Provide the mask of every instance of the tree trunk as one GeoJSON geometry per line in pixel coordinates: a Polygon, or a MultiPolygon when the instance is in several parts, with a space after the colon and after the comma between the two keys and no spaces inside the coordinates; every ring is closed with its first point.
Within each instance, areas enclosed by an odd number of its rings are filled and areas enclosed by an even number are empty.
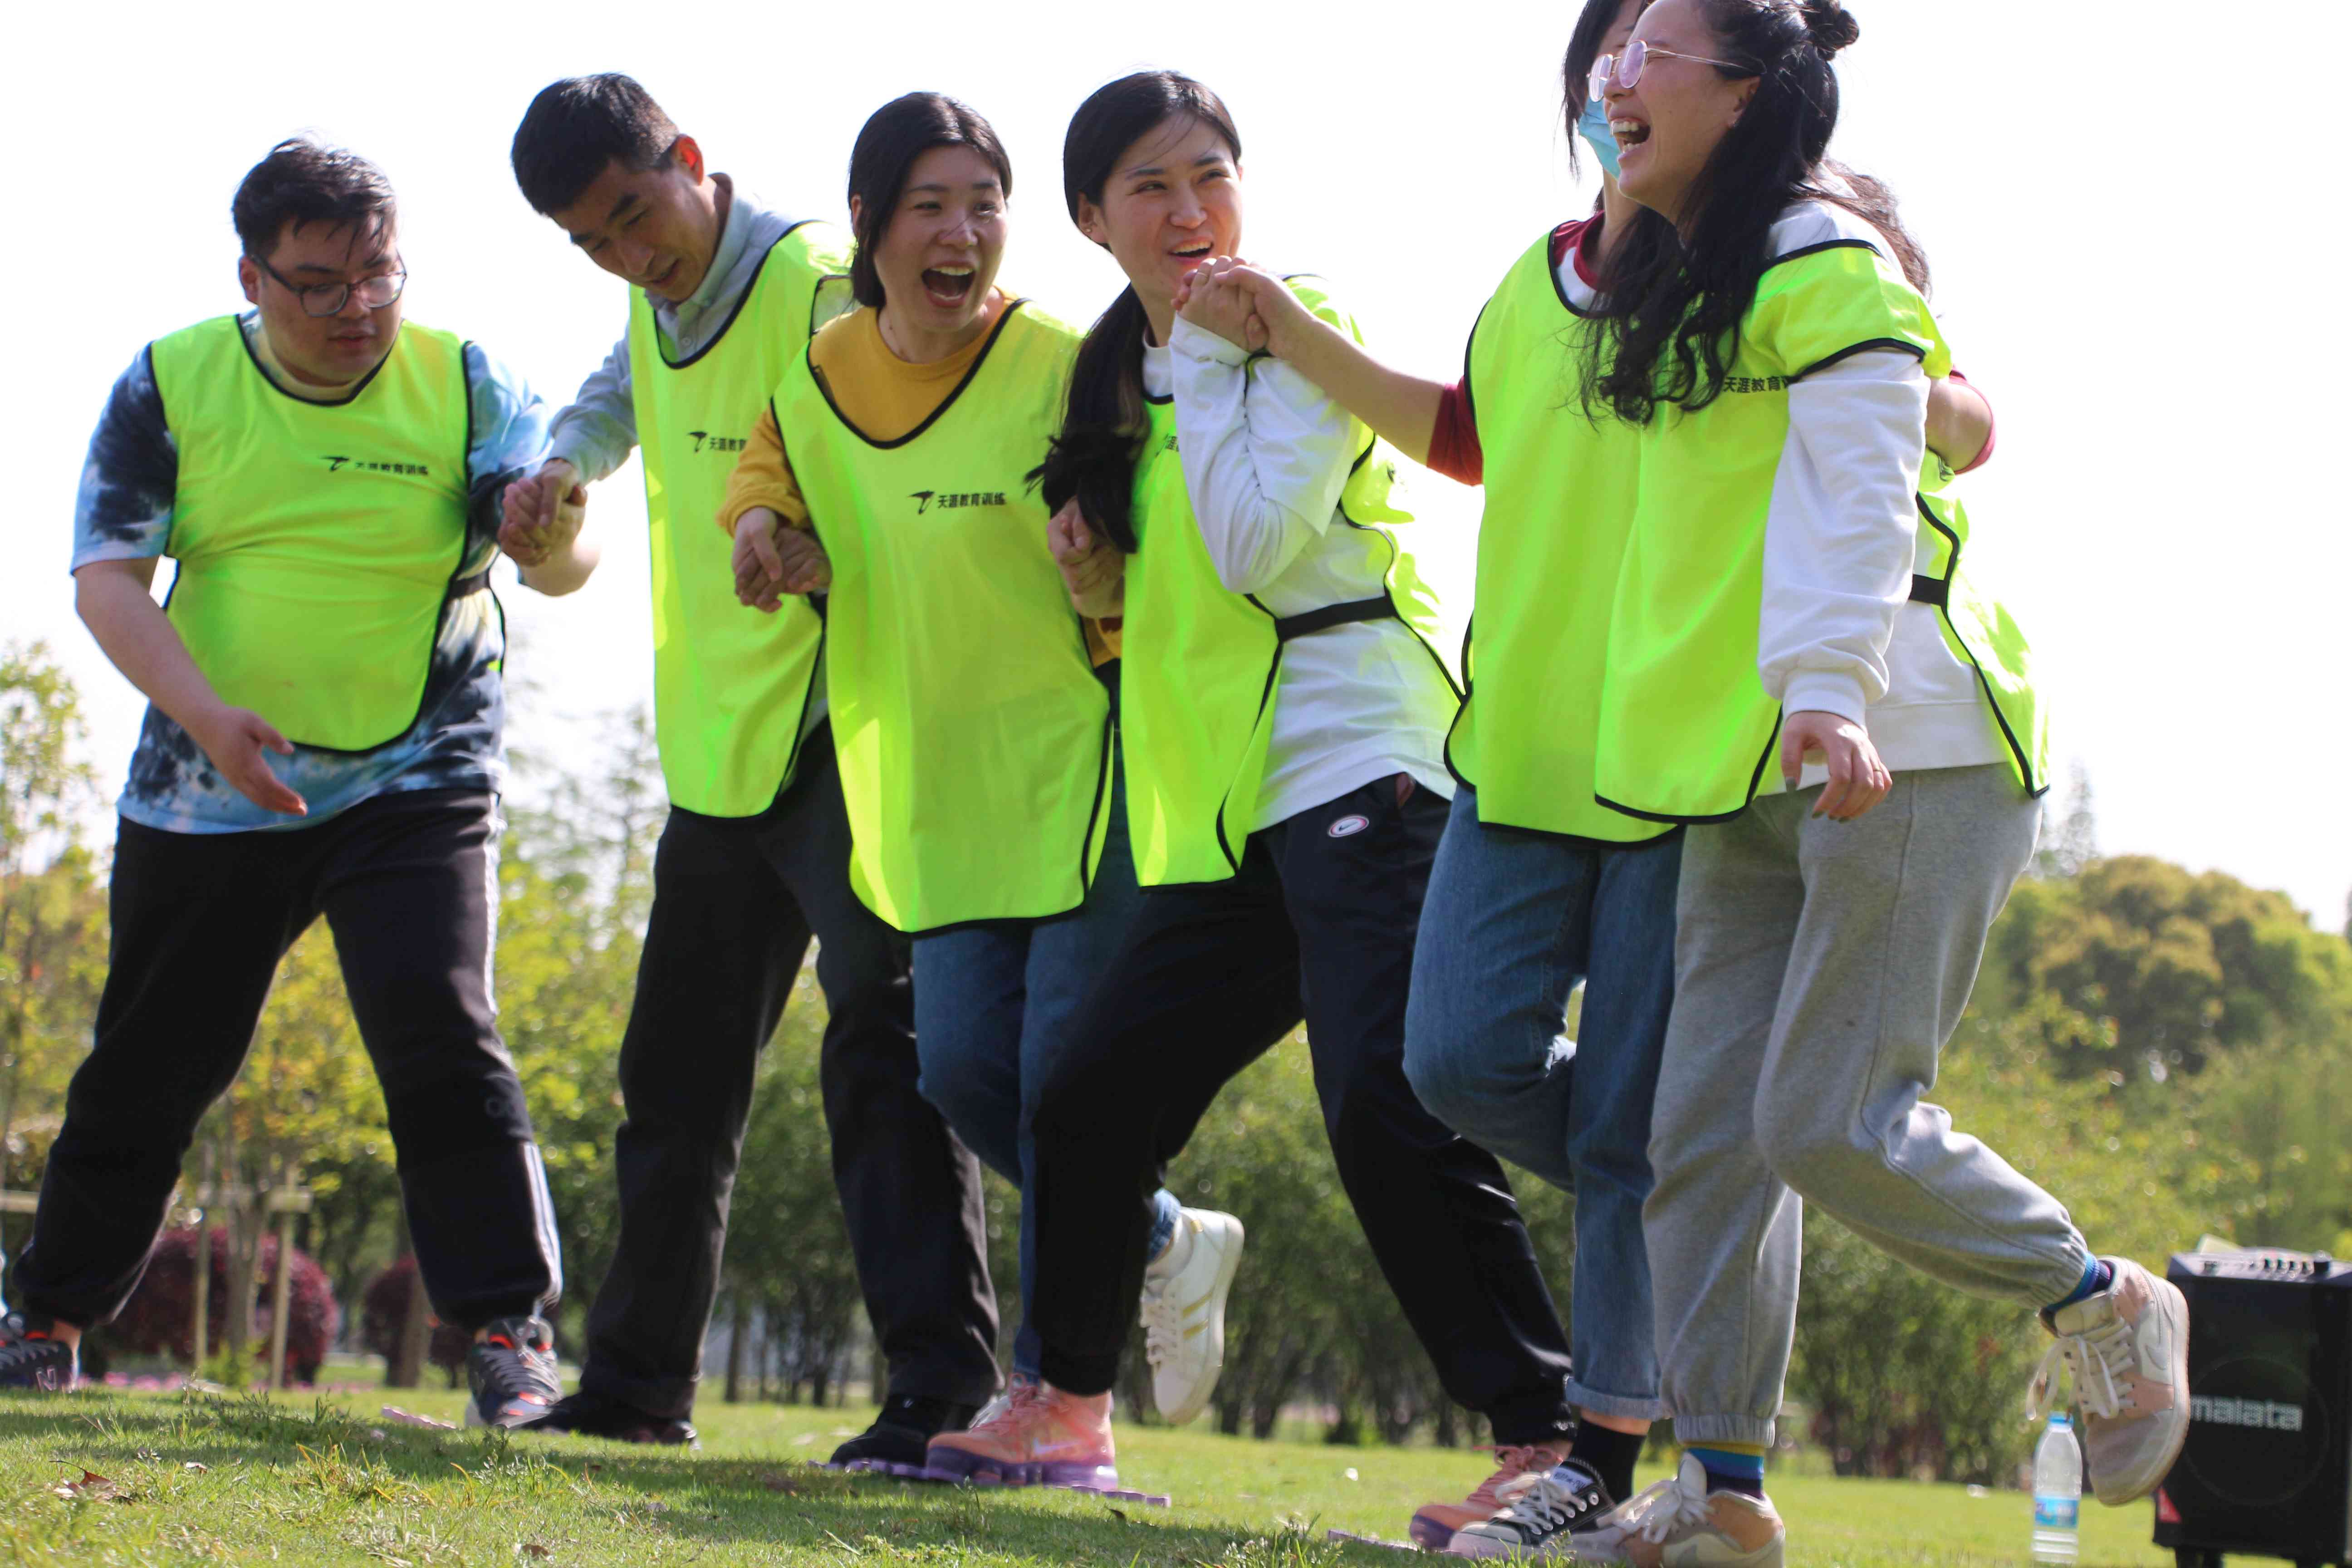
{"type": "Polygon", "coordinates": [[[739,1290],[731,1305],[729,1350],[727,1357],[723,1401],[730,1405],[740,1403],[744,1340],[749,1331],[744,1299],[739,1290]]]}
{"type": "Polygon", "coordinates": [[[259,1232],[249,1194],[241,1190],[236,1136],[231,1118],[225,1113],[223,1121],[224,1153],[220,1163],[230,1239],[226,1301],[223,1325],[224,1348],[233,1365],[247,1362],[253,1326],[259,1232]]]}
{"type": "Polygon", "coordinates": [[[209,1350],[209,1300],[212,1250],[210,1242],[215,1163],[214,1147],[207,1140],[203,1152],[203,1184],[199,1205],[194,1258],[193,1313],[190,1376],[201,1376],[209,1350]]]}
{"type": "MultiPolygon", "coordinates": [[[[386,1387],[407,1388],[420,1386],[429,1340],[429,1321],[420,1269],[412,1276],[412,1290],[392,1354],[388,1361],[385,1378],[386,1387]]],[[[396,1234],[395,1258],[410,1254],[410,1240],[404,1205],[401,1211],[396,1234]]]]}

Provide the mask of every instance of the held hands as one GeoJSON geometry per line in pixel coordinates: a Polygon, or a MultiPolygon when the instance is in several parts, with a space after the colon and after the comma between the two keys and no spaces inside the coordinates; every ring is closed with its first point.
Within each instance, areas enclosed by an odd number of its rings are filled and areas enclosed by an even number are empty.
{"type": "Polygon", "coordinates": [[[744,512],[736,524],[732,562],[738,599],[743,605],[772,615],[780,608],[782,596],[823,592],[830,588],[832,577],[829,557],[813,532],[786,526],[776,510],[756,506],[744,512]]]}
{"type": "Polygon", "coordinates": [[[223,704],[184,726],[224,779],[251,802],[268,811],[296,816],[307,816],[307,803],[269,769],[262,754],[267,752],[290,755],[296,748],[257,713],[223,704]]]}
{"type": "Polygon", "coordinates": [[[1864,816],[1883,800],[1891,789],[1892,778],[1864,726],[1837,714],[1820,710],[1804,710],[1789,715],[1783,727],[1780,761],[1783,777],[1792,788],[1800,778],[1805,758],[1818,752],[1825,757],[1829,777],[1811,815],[1849,822],[1864,816]]]}
{"type": "Polygon", "coordinates": [[[557,458],[543,464],[535,474],[509,484],[501,499],[502,520],[499,536],[499,548],[520,567],[534,568],[564,552],[578,537],[583,521],[586,497],[576,469],[567,461],[557,458]]]}
{"type": "Polygon", "coordinates": [[[1063,504],[1049,521],[1047,531],[1049,549],[1061,571],[1074,607],[1080,615],[1098,620],[1122,614],[1124,589],[1124,556],[1110,542],[1095,537],[1085,521],[1076,497],[1063,504]]]}
{"type": "Polygon", "coordinates": [[[1184,319],[1227,340],[1249,353],[1268,353],[1278,358],[1296,359],[1303,334],[1314,329],[1317,320],[1287,285],[1276,277],[1235,258],[1218,258],[1193,270],[1180,285],[1174,303],[1184,319]]]}

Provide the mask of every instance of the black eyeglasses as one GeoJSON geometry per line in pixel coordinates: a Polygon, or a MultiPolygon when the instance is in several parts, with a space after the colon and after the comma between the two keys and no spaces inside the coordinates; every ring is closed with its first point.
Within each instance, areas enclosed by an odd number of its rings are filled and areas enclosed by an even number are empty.
{"type": "Polygon", "coordinates": [[[300,286],[279,273],[266,261],[257,256],[251,258],[265,273],[298,297],[306,314],[316,319],[337,315],[355,292],[362,307],[371,310],[384,308],[401,297],[407,276],[404,268],[369,278],[355,284],[339,282],[300,286]]]}

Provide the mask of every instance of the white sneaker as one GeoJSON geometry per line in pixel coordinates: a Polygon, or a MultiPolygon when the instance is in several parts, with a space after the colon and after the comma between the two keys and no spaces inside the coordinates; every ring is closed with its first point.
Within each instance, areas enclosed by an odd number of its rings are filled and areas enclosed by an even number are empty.
{"type": "Polygon", "coordinates": [[[2189,1413],[2187,1369],[2188,1309],[2181,1290],[2127,1258],[2107,1258],[2114,1277],[2109,1289],[2043,1315],[2056,1338],[2036,1374],[2028,1405],[2037,1418],[2053,1408],[2059,1369],[2069,1373],[2088,1473],[2098,1500],[2114,1507],[2148,1496],[2164,1479],[2184,1445],[2189,1413]]]}
{"type": "Polygon", "coordinates": [[[1169,1424],[1182,1426],[1205,1410],[1223,1365],[1224,1305],[1239,1263],[1244,1237],[1241,1221],[1228,1214],[1183,1208],[1168,1251],[1146,1268],[1140,1310],[1157,1408],[1169,1424]]]}
{"type": "Polygon", "coordinates": [[[1697,1458],[1685,1453],[1673,1479],[1658,1482],[1622,1507],[1612,1520],[1575,1541],[1575,1561],[1587,1563],[1626,1563],[1637,1568],[1782,1568],[1785,1536],[1783,1522],[1769,1500],[1730,1491],[1709,1492],[1705,1467],[1697,1458]]]}

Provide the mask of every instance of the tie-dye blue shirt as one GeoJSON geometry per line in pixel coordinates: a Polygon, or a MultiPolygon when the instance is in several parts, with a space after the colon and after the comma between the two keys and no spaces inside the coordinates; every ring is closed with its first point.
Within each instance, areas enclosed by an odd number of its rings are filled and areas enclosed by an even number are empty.
{"type": "MultiPolygon", "coordinates": [[[[180,724],[150,705],[118,806],[124,817],[158,830],[215,833],[300,827],[319,822],[380,795],[426,789],[501,790],[504,783],[503,696],[498,664],[504,653],[503,623],[493,595],[478,593],[453,604],[439,632],[417,720],[405,735],[363,753],[343,753],[298,746],[292,756],[265,753],[268,765],[310,806],[307,817],[288,816],[257,806],[227,783],[180,724]]],[[[78,498],[72,565],[170,556],[179,456],[155,383],[150,349],[144,347],[115,384],[91,441],[78,498]]],[[[486,571],[496,558],[499,498],[506,483],[537,468],[547,453],[547,411],[522,381],[470,342],[464,348],[470,406],[468,541],[462,575],[486,571]]],[[[250,312],[243,323],[249,336],[259,328],[250,312]]]]}

